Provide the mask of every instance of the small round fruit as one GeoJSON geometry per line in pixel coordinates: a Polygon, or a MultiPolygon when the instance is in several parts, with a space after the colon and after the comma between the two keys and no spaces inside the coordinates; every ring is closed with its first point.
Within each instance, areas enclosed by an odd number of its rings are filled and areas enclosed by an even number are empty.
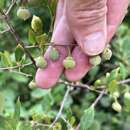
{"type": "Polygon", "coordinates": [[[40,17],[34,15],[31,22],[31,26],[34,31],[37,32],[41,30],[42,30],[42,25],[43,27],[42,20],[41,21],[40,17]]]}
{"type": "Polygon", "coordinates": [[[130,92],[126,92],[124,95],[125,100],[126,99],[129,99],[130,101],[130,92]]]}
{"type": "Polygon", "coordinates": [[[75,67],[76,63],[74,59],[72,58],[74,57],[69,56],[67,57],[63,60],[63,65],[65,68],[66,69],[71,69],[75,67]]]}
{"type": "Polygon", "coordinates": [[[122,107],[117,101],[113,103],[112,106],[112,107],[115,111],[120,112],[122,111],[122,107]]]}
{"type": "Polygon", "coordinates": [[[96,66],[100,64],[101,62],[101,58],[98,54],[97,56],[94,56],[89,59],[89,63],[94,66],[96,66]]]}
{"type": "Polygon", "coordinates": [[[36,66],[39,68],[43,69],[47,67],[47,61],[41,56],[37,58],[36,58],[35,62],[36,60],[36,66]]]}
{"type": "Polygon", "coordinates": [[[59,55],[59,52],[55,49],[57,48],[52,47],[50,52],[49,55],[52,60],[55,61],[58,59],[59,55]]]}
{"type": "Polygon", "coordinates": [[[32,80],[29,84],[29,88],[31,88],[32,89],[37,87],[36,83],[32,80]]]}
{"type": "Polygon", "coordinates": [[[112,52],[111,49],[107,48],[103,51],[102,55],[102,59],[105,60],[110,60],[112,56],[112,52]]]}
{"type": "Polygon", "coordinates": [[[24,7],[19,7],[19,9],[17,11],[17,15],[20,19],[25,20],[29,19],[31,15],[30,11],[26,8],[24,7]]]}
{"type": "Polygon", "coordinates": [[[116,91],[112,94],[113,98],[119,98],[120,97],[120,93],[117,91],[116,91]]]}

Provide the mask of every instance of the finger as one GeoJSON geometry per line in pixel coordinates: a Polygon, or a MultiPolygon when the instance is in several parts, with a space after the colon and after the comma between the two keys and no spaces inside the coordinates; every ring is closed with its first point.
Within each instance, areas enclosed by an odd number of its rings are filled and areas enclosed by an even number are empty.
{"type": "MultiPolygon", "coordinates": [[[[36,73],[36,78],[35,76],[36,83],[39,87],[48,89],[49,88],[55,85],[59,78],[63,70],[64,69],[62,64],[63,60],[67,55],[68,52],[66,47],[60,46],[56,46],[56,50],[57,49],[59,53],[59,57],[57,61],[52,61],[49,56],[49,54],[50,50],[51,52],[50,47],[45,54],[45,56],[44,56],[47,60],[48,64],[47,68],[43,69],[38,69],[38,71],[36,73]]],[[[66,21],[64,17],[62,17],[55,30],[52,37],[52,43],[53,41],[56,45],[57,44],[61,45],[66,43],[67,44],[71,43],[72,41],[72,37],[68,27],[66,21]]]]}
{"type": "Polygon", "coordinates": [[[72,53],[72,55],[76,63],[76,66],[72,69],[65,70],[65,74],[66,78],[70,81],[78,81],[84,77],[85,75],[89,70],[91,66],[89,63],[89,58],[86,54],[81,51],[80,47],[75,47],[72,53]]]}
{"type": "Polygon", "coordinates": [[[121,23],[127,12],[127,9],[130,2],[130,0],[108,0],[107,4],[108,8],[107,19],[107,24],[108,36],[107,41],[109,42],[115,33],[117,28],[121,23]]]}
{"type": "Polygon", "coordinates": [[[68,23],[73,34],[75,39],[82,49],[86,54],[91,56],[100,54],[103,50],[105,48],[106,42],[106,16],[107,8],[106,6],[107,0],[81,0],[83,1],[78,0],[70,1],[71,0],[66,0],[66,12],[68,20],[68,23]]]}
{"type": "Polygon", "coordinates": [[[56,12],[56,16],[54,28],[56,28],[57,25],[63,15],[64,7],[64,0],[58,0],[57,8],[56,12]]]}

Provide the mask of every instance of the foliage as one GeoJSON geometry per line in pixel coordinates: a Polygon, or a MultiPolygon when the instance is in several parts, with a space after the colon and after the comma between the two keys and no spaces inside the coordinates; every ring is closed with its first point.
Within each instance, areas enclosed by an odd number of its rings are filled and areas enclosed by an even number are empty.
{"type": "Polygon", "coordinates": [[[72,88],[67,96],[67,102],[64,102],[64,107],[60,114],[60,118],[56,122],[53,127],[50,127],[60,109],[61,103],[66,92],[67,86],[66,82],[59,83],[51,89],[47,90],[42,90],[39,88],[30,88],[29,83],[34,79],[35,71],[36,71],[29,54],[34,58],[38,57],[43,53],[45,48],[44,44],[48,43],[51,37],[55,11],[56,5],[56,1],[54,0],[51,2],[48,0],[40,0],[36,2],[38,4],[29,3],[25,0],[22,4],[19,0],[14,0],[10,1],[0,0],[0,10],[6,9],[9,11],[10,19],[9,23],[15,30],[19,36],[19,39],[14,39],[13,35],[9,32],[8,23],[0,16],[0,130],[61,130],[72,130],[77,127],[81,118],[81,130],[115,130],[119,129],[126,130],[130,129],[130,98],[129,94],[130,90],[129,82],[130,68],[130,50],[129,52],[130,44],[130,38],[129,19],[127,15],[123,23],[119,28],[116,35],[113,39],[111,44],[111,48],[113,52],[113,55],[110,61],[104,62],[102,64],[92,68],[91,70],[85,77],[78,86],[83,86],[87,83],[91,87],[89,92],[86,88],[78,87],[72,87],[72,88]],[[18,8],[23,4],[28,8],[32,15],[28,20],[24,21],[18,18],[16,13],[18,8]],[[99,94],[104,88],[108,93],[101,98],[97,106],[92,111],[90,106],[97,98],[99,94]],[[34,15],[38,17],[42,23],[40,23],[40,30],[38,27],[38,31],[34,31],[31,27],[32,18],[34,18],[34,15]],[[118,113],[112,109],[112,102],[117,102],[122,106],[122,111],[118,113]],[[95,111],[95,119],[94,116],[93,111],[95,111]],[[7,9],[12,6],[11,10],[7,9]]]}

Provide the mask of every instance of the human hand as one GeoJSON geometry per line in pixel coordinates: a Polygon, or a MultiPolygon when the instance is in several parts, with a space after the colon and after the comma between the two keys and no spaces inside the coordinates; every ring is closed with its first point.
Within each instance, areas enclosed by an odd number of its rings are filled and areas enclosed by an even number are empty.
{"type": "Polygon", "coordinates": [[[66,45],[71,46],[70,44],[75,43],[75,41],[78,46],[71,48],[72,52],[71,52],[73,57],[76,62],[76,66],[72,69],[65,70],[62,64],[62,63],[64,59],[68,54],[68,50],[66,46],[56,46],[56,48],[59,52],[60,55],[58,59],[59,60],[53,61],[49,58],[49,52],[51,48],[52,47],[49,47],[44,56],[47,60],[48,64],[47,68],[43,69],[39,69],[37,70],[35,79],[38,86],[42,88],[49,88],[55,85],[63,71],[67,79],[71,81],[77,81],[84,77],[85,74],[90,70],[91,66],[89,62],[89,57],[92,56],[100,54],[104,49],[106,45],[110,41],[114,34],[117,28],[122,21],[127,11],[127,8],[130,1],[128,0],[76,0],[72,1],[68,0],[59,0],[58,4],[57,13],[54,30],[52,38],[52,42],[56,44],[62,45],[66,45]]]}

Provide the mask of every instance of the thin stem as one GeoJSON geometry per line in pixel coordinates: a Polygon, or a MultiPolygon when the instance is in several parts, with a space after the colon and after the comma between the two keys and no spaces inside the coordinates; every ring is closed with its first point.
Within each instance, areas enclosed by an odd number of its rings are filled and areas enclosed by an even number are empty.
{"type": "Polygon", "coordinates": [[[69,85],[68,87],[65,94],[62,102],[61,105],[60,109],[55,119],[51,125],[50,128],[52,128],[61,116],[62,114],[62,112],[64,108],[64,106],[68,97],[69,93],[72,89],[69,85]]]}
{"type": "Polygon", "coordinates": [[[96,99],[92,105],[91,106],[95,107],[103,96],[106,90],[104,89],[96,99]]]}
{"type": "Polygon", "coordinates": [[[75,130],[74,129],[71,124],[67,121],[63,115],[62,114],[61,118],[68,126],[69,128],[70,126],[71,130],[75,130]]]}
{"type": "Polygon", "coordinates": [[[20,67],[24,68],[25,67],[33,64],[31,63],[26,63],[28,64],[19,65],[10,67],[0,68],[0,70],[7,70],[16,69],[20,67]]]}
{"type": "Polygon", "coordinates": [[[17,71],[12,70],[9,72],[12,72],[26,77],[34,77],[30,74],[29,74],[17,71]]]}
{"type": "Polygon", "coordinates": [[[16,3],[16,0],[12,0],[12,4],[11,4],[6,12],[6,15],[10,15],[9,14],[16,3]]]}
{"type": "Polygon", "coordinates": [[[18,44],[19,44],[23,47],[26,54],[30,59],[36,68],[37,68],[36,64],[34,59],[30,53],[25,47],[23,42],[21,40],[18,34],[19,33],[16,33],[15,29],[13,27],[10,23],[9,21],[10,21],[8,14],[7,16],[2,10],[1,13],[6,17],[4,19],[10,29],[11,30],[9,30],[11,34],[12,34],[15,39],[17,43],[18,44]]]}

